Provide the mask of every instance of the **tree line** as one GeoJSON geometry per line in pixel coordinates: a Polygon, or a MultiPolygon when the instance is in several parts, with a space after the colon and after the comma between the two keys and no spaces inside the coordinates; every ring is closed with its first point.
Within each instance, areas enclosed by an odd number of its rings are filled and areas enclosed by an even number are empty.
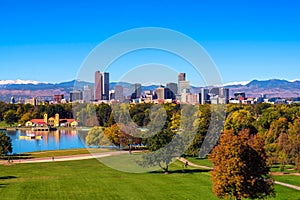
{"type": "MultiPolygon", "coordinates": [[[[61,104],[37,106],[25,105],[13,105],[0,102],[0,120],[5,120],[9,125],[9,117],[14,122],[22,123],[33,118],[41,118],[45,112],[50,116],[58,113],[65,118],[76,118],[81,126],[93,127],[87,135],[86,142],[88,146],[116,146],[120,148],[136,145],[142,145],[148,148],[150,153],[143,154],[143,158],[138,164],[147,167],[154,165],[158,165],[168,173],[168,166],[174,158],[183,155],[198,156],[203,143],[208,138],[214,136],[209,135],[208,130],[216,127],[210,127],[213,105],[182,105],[170,103],[161,105],[153,110],[154,104],[119,104],[115,105],[101,104],[97,105],[91,104],[61,104]],[[137,129],[137,127],[146,127],[146,129],[137,129]]],[[[273,181],[269,174],[271,164],[280,163],[283,171],[285,165],[290,164],[295,165],[295,169],[300,169],[300,104],[284,105],[261,104],[254,105],[232,104],[226,105],[225,117],[220,139],[209,154],[214,166],[212,173],[213,187],[214,193],[221,198],[235,197],[236,199],[247,198],[263,198],[274,193],[273,181]]],[[[214,113],[222,120],[221,110],[214,113]]]]}
{"type": "MultiPolygon", "coordinates": [[[[258,134],[263,138],[269,163],[281,163],[283,166],[287,164],[295,164],[298,169],[300,168],[300,105],[296,104],[288,105],[275,105],[262,103],[254,105],[228,104],[226,108],[226,119],[224,125],[224,130],[232,130],[236,133],[244,129],[249,129],[251,134],[258,134]]],[[[49,116],[53,116],[58,112],[61,118],[74,118],[79,121],[79,125],[92,127],[97,126],[115,130],[116,118],[120,121],[126,121],[124,113],[116,113],[116,110],[123,110],[122,106],[129,110],[130,119],[138,126],[143,127],[147,126],[151,121],[151,107],[154,105],[149,103],[137,104],[122,104],[116,109],[114,114],[112,107],[107,104],[60,104],[42,105],[34,106],[30,104],[10,104],[0,101],[0,121],[5,121],[9,126],[18,123],[23,125],[28,121],[34,118],[42,118],[46,112],[49,116]]],[[[211,118],[211,105],[198,105],[199,117],[194,120],[197,121],[196,135],[194,135],[193,141],[185,152],[188,155],[197,156],[208,130],[211,118]]],[[[182,121],[181,110],[181,105],[171,103],[162,105],[165,112],[165,123],[161,129],[161,133],[169,132],[170,137],[179,130],[182,121]]],[[[136,140],[146,145],[153,146],[150,142],[160,135],[158,134],[150,138],[136,140]]],[[[118,145],[127,145],[119,143],[114,142],[118,145]]],[[[120,132],[117,136],[123,137],[120,132]]],[[[115,138],[111,140],[117,141],[115,138]]]]}

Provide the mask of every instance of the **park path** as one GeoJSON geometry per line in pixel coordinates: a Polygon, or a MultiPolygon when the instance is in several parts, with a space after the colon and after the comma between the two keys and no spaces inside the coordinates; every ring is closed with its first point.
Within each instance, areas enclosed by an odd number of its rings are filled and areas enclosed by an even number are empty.
{"type": "MultiPolygon", "coordinates": [[[[129,153],[125,151],[115,151],[113,152],[108,152],[92,154],[83,154],[67,156],[60,156],[54,157],[54,159],[51,157],[40,158],[26,159],[14,160],[13,163],[34,163],[53,162],[67,161],[82,160],[96,158],[106,157],[109,156],[122,154],[129,153]]],[[[212,170],[214,168],[208,166],[198,165],[189,161],[186,159],[182,157],[177,159],[184,163],[188,162],[188,165],[193,167],[197,167],[199,168],[212,170]]],[[[300,191],[300,187],[295,185],[285,183],[277,181],[275,181],[275,185],[276,184],[294,189],[300,191]]],[[[0,161],[0,164],[7,164],[8,162],[4,160],[5,161],[0,161]]]]}
{"type": "Polygon", "coordinates": [[[181,157],[177,159],[181,160],[180,161],[185,163],[188,162],[188,165],[194,167],[195,167],[206,169],[210,170],[214,169],[211,167],[200,165],[195,164],[191,162],[184,158],[181,157]]]}
{"type": "MultiPolygon", "coordinates": [[[[13,163],[34,163],[53,162],[68,161],[83,160],[88,159],[105,157],[113,155],[117,155],[127,153],[128,155],[128,152],[124,151],[112,151],[114,152],[109,152],[90,154],[84,154],[65,156],[57,156],[53,158],[53,157],[38,158],[26,159],[19,159],[13,160],[13,163]]],[[[5,164],[9,163],[5,160],[1,161],[0,160],[0,164],[5,164]]]]}
{"type": "MultiPolygon", "coordinates": [[[[214,168],[210,167],[201,165],[198,165],[187,160],[187,159],[181,157],[177,159],[184,163],[188,162],[188,164],[189,166],[201,168],[206,169],[212,170],[214,168]]],[[[287,187],[300,191],[300,187],[295,185],[284,183],[283,182],[275,181],[274,183],[279,185],[287,187]]]]}
{"type": "Polygon", "coordinates": [[[298,186],[297,186],[290,184],[285,183],[277,181],[275,181],[275,185],[276,184],[287,187],[300,191],[300,187],[298,186]]]}

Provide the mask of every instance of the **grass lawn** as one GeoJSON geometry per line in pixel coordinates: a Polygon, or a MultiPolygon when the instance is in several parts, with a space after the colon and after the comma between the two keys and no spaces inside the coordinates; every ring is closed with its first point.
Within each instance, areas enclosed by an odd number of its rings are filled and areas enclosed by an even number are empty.
{"type": "MultiPolygon", "coordinates": [[[[293,165],[286,165],[285,164],[284,169],[283,173],[284,172],[290,173],[299,172],[300,170],[294,170],[295,166],[293,165]]],[[[273,172],[281,172],[280,168],[280,164],[276,164],[272,165],[272,166],[270,171],[273,172]]]]}
{"type": "Polygon", "coordinates": [[[211,167],[213,166],[212,162],[207,158],[190,157],[189,157],[186,157],[186,159],[195,164],[200,165],[211,167]]]}
{"type": "Polygon", "coordinates": [[[80,149],[76,149],[58,150],[48,151],[40,152],[36,152],[28,153],[31,157],[36,158],[49,157],[56,156],[54,157],[61,156],[77,155],[84,154],[97,153],[101,153],[110,151],[114,151],[112,149],[94,148],[82,148],[80,149]]]}
{"type": "MultiPolygon", "coordinates": [[[[30,164],[17,164],[9,166],[0,166],[0,200],[11,199],[81,199],[144,199],[191,199],[216,199],[211,191],[212,187],[209,172],[189,167],[184,173],[182,170],[182,164],[178,160],[170,166],[171,173],[166,175],[159,171],[140,174],[136,174],[120,172],[107,167],[102,164],[95,159],[88,160],[61,162],[42,163],[30,164]]],[[[277,195],[276,199],[300,199],[300,192],[281,186],[276,186],[277,195]]]]}
{"type": "Polygon", "coordinates": [[[283,175],[281,176],[274,176],[274,179],[278,181],[290,184],[295,185],[300,187],[300,176],[290,175],[283,175]]]}

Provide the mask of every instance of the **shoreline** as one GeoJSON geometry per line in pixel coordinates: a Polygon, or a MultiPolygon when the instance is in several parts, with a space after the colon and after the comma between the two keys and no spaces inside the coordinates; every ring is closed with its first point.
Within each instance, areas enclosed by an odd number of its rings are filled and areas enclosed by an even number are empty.
{"type": "MultiPolygon", "coordinates": [[[[19,130],[24,131],[33,130],[31,129],[35,127],[0,127],[0,131],[15,131],[19,130]]],[[[84,131],[88,131],[93,127],[74,127],[76,128],[72,127],[56,127],[57,130],[71,130],[84,131]]]]}

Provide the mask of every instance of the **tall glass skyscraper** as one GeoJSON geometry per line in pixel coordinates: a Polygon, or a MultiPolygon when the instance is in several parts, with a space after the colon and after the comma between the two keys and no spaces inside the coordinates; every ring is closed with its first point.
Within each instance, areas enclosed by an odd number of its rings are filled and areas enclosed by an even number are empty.
{"type": "Polygon", "coordinates": [[[109,100],[109,74],[108,72],[104,72],[103,75],[103,89],[102,100],[109,100]]]}
{"type": "Polygon", "coordinates": [[[95,74],[95,81],[94,94],[95,100],[109,100],[109,83],[110,85],[109,78],[109,73],[107,72],[101,73],[100,71],[96,71],[95,74]]]}

